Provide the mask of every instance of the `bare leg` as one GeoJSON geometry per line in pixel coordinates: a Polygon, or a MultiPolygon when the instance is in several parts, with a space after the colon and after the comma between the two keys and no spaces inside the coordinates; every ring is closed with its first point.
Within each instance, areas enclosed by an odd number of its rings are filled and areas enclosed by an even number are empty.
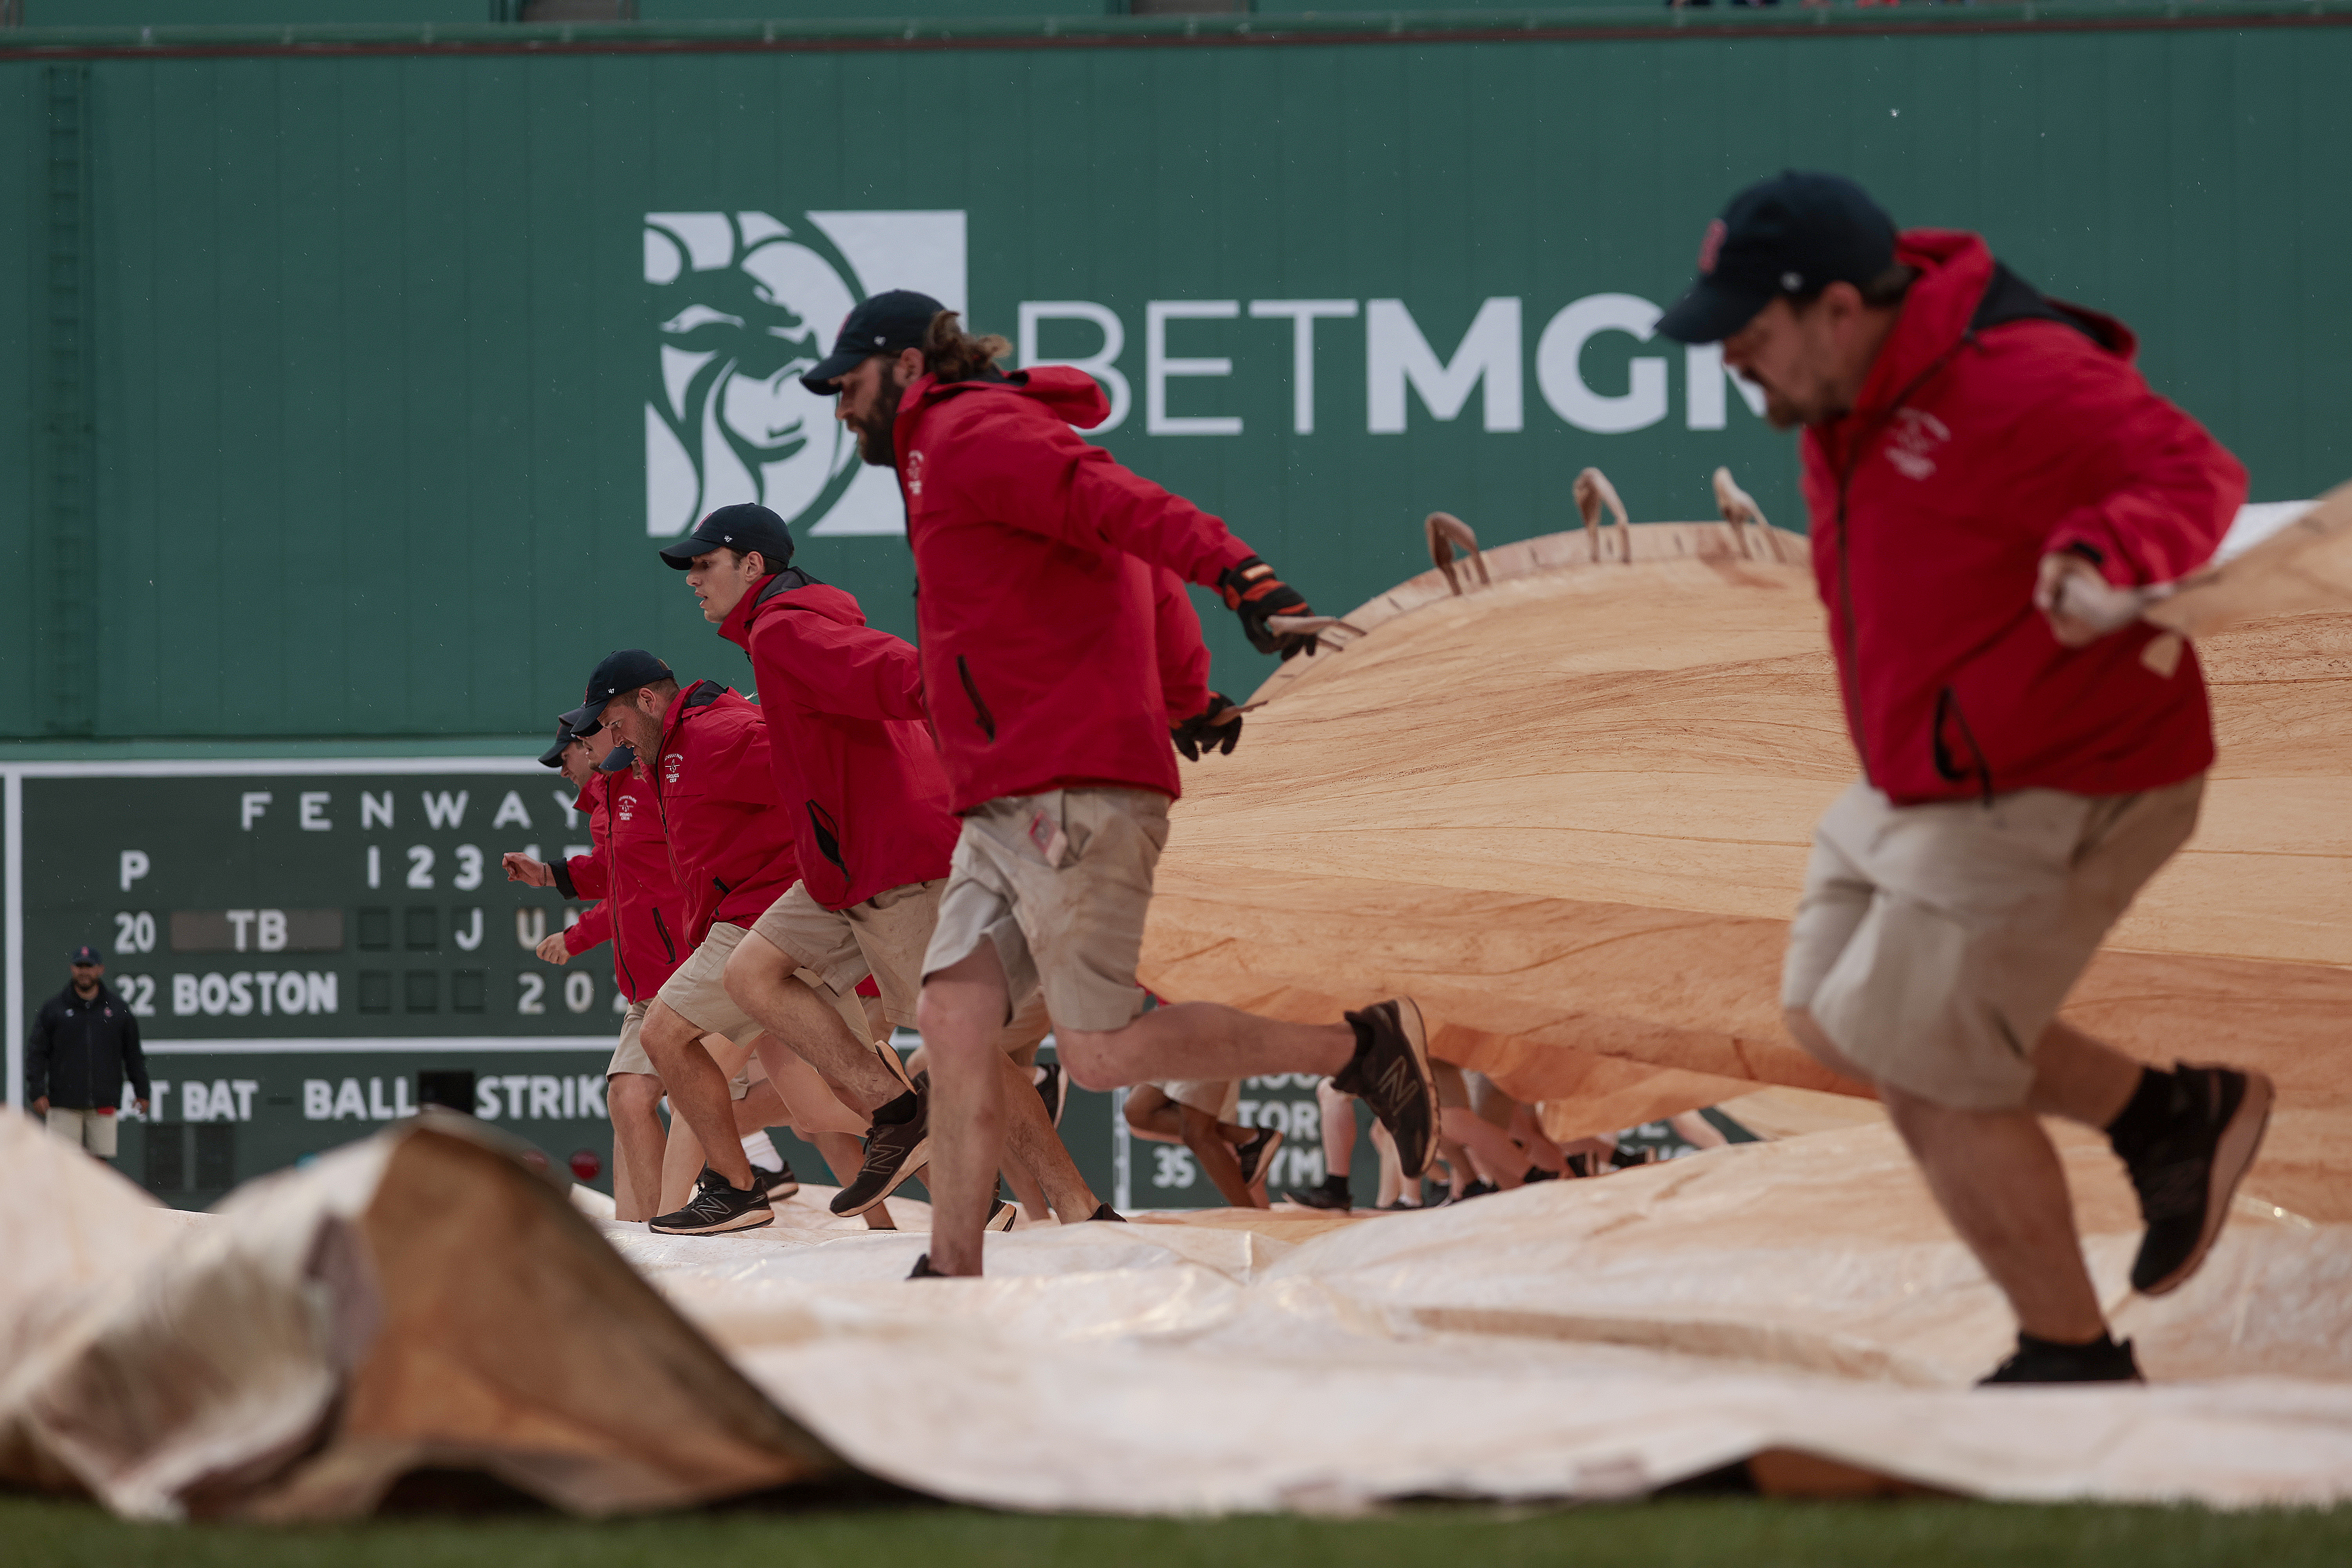
{"type": "Polygon", "coordinates": [[[2144,1065],[2093,1037],[2063,1023],[2053,1022],[2040,1038],[2033,1056],[2035,1073],[2027,1107],[2037,1113],[2059,1116],[2103,1131],[2118,1118],[2138,1086],[2144,1065]]]}
{"type": "MultiPolygon", "coordinates": [[[[1948,1220],[2010,1301],[2023,1333],[2062,1343],[2087,1343],[2105,1333],[2105,1323],[2082,1256],[2063,1163],[2032,1109],[1978,1112],[1939,1106],[1882,1084],[1878,1093],[1948,1220]]],[[[2117,1114],[2137,1080],[2138,1066],[2072,1028],[2053,1025],[2041,1044],[2058,1047],[2046,1068],[2039,1047],[2032,1103],[2086,1120],[2117,1114]]],[[[1785,1017],[1807,1050],[1836,1069],[1870,1081],[1848,1066],[1807,1012],[1792,1008],[1785,1017]]]]}
{"type": "Polygon", "coordinates": [[[797,978],[798,962],[755,931],[746,934],[730,959],[722,980],[729,995],[770,1035],[806,1060],[855,1109],[870,1111],[898,1098],[905,1089],[877,1057],[870,1039],[860,1039],[831,1001],[797,978]]]}
{"type": "Polygon", "coordinates": [[[1260,1206],[1246,1184],[1243,1182],[1234,1146],[1218,1135],[1215,1118],[1189,1105],[1180,1107],[1182,1139],[1229,1206],[1245,1208],[1260,1206]]]}
{"type": "Polygon", "coordinates": [[[941,1274],[976,1276],[982,1271],[982,1237],[1004,1147],[1003,1058],[995,1038],[1007,1015],[1009,996],[1005,978],[992,945],[983,942],[961,962],[925,978],[918,1013],[931,1073],[930,1160],[927,1180],[934,1203],[930,1267],[941,1274]]]}
{"type": "Polygon", "coordinates": [[[1404,1186],[1401,1164],[1396,1156],[1393,1142],[1385,1127],[1376,1121],[1370,1136],[1380,1163],[1375,1202],[1378,1206],[1386,1207],[1401,1199],[1404,1186]]]}
{"type": "Polygon", "coordinates": [[[865,1111],[845,1103],[832,1088],[807,1061],[764,1033],[754,1042],[760,1060],[787,1111],[782,1121],[805,1135],[814,1131],[840,1131],[862,1138],[869,1129],[870,1118],[865,1111]]]}
{"type": "MultiPolygon", "coordinates": [[[[1185,1142],[1181,1114],[1183,1108],[1178,1107],[1156,1084],[1141,1084],[1130,1089],[1123,1114],[1132,1134],[1150,1141],[1171,1143],[1185,1142]]],[[[1257,1130],[1218,1121],[1213,1124],[1219,1138],[1237,1148],[1257,1136],[1257,1130]]]]}
{"type": "MultiPolygon", "coordinates": [[[[700,1031],[665,1004],[656,999],[644,1022],[640,1037],[669,1096],[673,1112],[672,1141],[681,1124],[692,1131],[703,1159],[736,1189],[748,1190],[751,1182],[751,1168],[734,1134],[728,1079],[732,1068],[723,1070],[700,1043],[700,1031]]],[[[685,1201],[683,1194],[661,1212],[670,1212],[685,1201]]],[[[663,1189],[665,1200],[670,1196],[667,1171],[663,1189]]]]}
{"type": "Polygon", "coordinates": [[[1052,1216],[1051,1205],[1042,1186],[1024,1166],[1016,1162],[1009,1162],[1000,1170],[1000,1175],[1014,1194],[1025,1216],[1032,1221],[1042,1222],[1052,1216]]]}
{"type": "Polygon", "coordinates": [[[1343,1071],[1356,1053],[1356,1036],[1349,1025],[1301,1025],[1258,1017],[1216,1003],[1187,1003],[1148,1011],[1119,1029],[1108,1031],[1057,1030],[1061,1059],[1077,1085],[1098,1090],[1157,1079],[1234,1079],[1287,1072],[1328,1076],[1343,1071]]]}
{"type": "Polygon", "coordinates": [[[1535,1109],[1524,1103],[1517,1103],[1510,1130],[1511,1136],[1526,1149],[1533,1163],[1558,1177],[1567,1172],[1562,1151],[1542,1131],[1539,1118],[1535,1109]]]}
{"type": "Polygon", "coordinates": [[[1338,1090],[1327,1079],[1316,1088],[1327,1174],[1346,1176],[1351,1173],[1351,1162],[1358,1129],[1355,1098],[1338,1090]]]}
{"type": "Polygon", "coordinates": [[[1442,1124],[1446,1136],[1465,1147],[1486,1181],[1505,1191],[1520,1186],[1528,1162],[1524,1152],[1507,1135],[1465,1105],[1444,1109],[1442,1124]]]}
{"type": "Polygon", "coordinates": [[[1007,1108],[1004,1123],[1009,1163],[1024,1167],[1034,1179],[1055,1215],[1065,1223],[1084,1222],[1099,1205],[1058,1135],[1027,1071],[999,1051],[1000,1104],[1007,1108]]]}
{"type": "Polygon", "coordinates": [[[1133,1135],[1153,1142],[1174,1143],[1181,1142],[1181,1110],[1156,1084],[1145,1083],[1129,1088],[1123,1108],[1123,1117],[1133,1135]]]}
{"type": "Polygon", "coordinates": [[[1727,1145],[1728,1139],[1696,1110],[1677,1114],[1668,1119],[1669,1127],[1693,1148],[1701,1150],[1727,1145]]]}
{"type": "Polygon", "coordinates": [[[614,1130],[615,1209],[617,1218],[635,1222],[652,1218],[659,1194],[665,1134],[657,1110],[662,1092],[660,1079],[654,1075],[630,1072],[612,1075],[608,1080],[607,1106],[614,1130]]]}
{"type": "Polygon", "coordinates": [[[2063,1166],[2047,1133],[2031,1110],[1970,1111],[1939,1106],[1882,1085],[1879,1093],[1946,1216],[2009,1300],[2023,1331],[2041,1339],[2081,1344],[2100,1338],[2106,1327],[2082,1255],[2063,1166]]]}

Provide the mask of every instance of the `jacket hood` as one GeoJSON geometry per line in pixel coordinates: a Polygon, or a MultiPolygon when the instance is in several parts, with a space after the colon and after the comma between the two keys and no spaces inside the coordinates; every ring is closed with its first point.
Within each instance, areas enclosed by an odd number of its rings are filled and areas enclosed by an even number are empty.
{"type": "Polygon", "coordinates": [[[849,594],[811,577],[797,568],[788,568],[762,579],[742,596],[718,629],[720,637],[749,650],[752,625],[763,611],[787,598],[794,611],[815,614],[844,626],[863,626],[866,622],[856,599],[849,594]]]}
{"type": "Polygon", "coordinates": [[[1976,331],[2028,317],[2063,320],[2126,363],[2136,354],[2137,339],[2120,321],[2091,310],[2042,297],[1997,261],[1980,236],[1966,231],[1915,229],[1897,235],[1896,259],[1920,273],[1907,292],[1895,327],[1885,341],[1856,401],[1855,415],[1879,411],[1895,402],[1919,378],[1976,331]]]}
{"type": "Polygon", "coordinates": [[[964,381],[942,384],[927,375],[910,385],[901,405],[900,417],[916,408],[963,393],[980,389],[1008,390],[1043,403],[1061,421],[1082,430],[1094,428],[1108,416],[1110,407],[1097,383],[1087,372],[1071,366],[1049,365],[1013,373],[1001,381],[964,381]]]}

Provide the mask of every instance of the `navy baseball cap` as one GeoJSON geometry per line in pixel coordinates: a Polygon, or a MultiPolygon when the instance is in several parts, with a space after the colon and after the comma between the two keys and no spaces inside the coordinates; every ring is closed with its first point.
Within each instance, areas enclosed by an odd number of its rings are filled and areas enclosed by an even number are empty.
{"type": "Polygon", "coordinates": [[[801,377],[803,387],[820,395],[832,395],[837,389],[835,383],[869,357],[922,347],[931,321],[946,307],[934,298],[913,290],[897,289],[870,296],[856,307],[844,321],[831,353],[801,377]]]}
{"type": "Polygon", "coordinates": [[[104,960],[95,948],[86,944],[76,949],[70,957],[69,962],[71,965],[101,965],[104,960]]]}
{"type": "Polygon", "coordinates": [[[787,524],[774,511],[762,505],[746,502],[719,508],[702,520],[688,536],[662,548],[659,554],[674,569],[688,570],[697,557],[723,547],[741,552],[760,552],[772,573],[788,566],[795,546],[787,524]]]}
{"type": "Polygon", "coordinates": [[[561,716],[559,722],[568,724],[575,735],[589,731],[602,721],[603,709],[616,697],[660,680],[675,679],[669,667],[656,657],[643,649],[624,649],[608,654],[592,672],[582,705],[561,716]]]}
{"type": "Polygon", "coordinates": [[[590,722],[584,730],[576,730],[569,716],[559,719],[554,742],[539,757],[540,764],[551,768],[560,767],[565,752],[573,740],[583,733],[590,733],[599,727],[599,722],[590,722]]]}
{"type": "Polygon", "coordinates": [[[1655,329],[1668,339],[1691,343],[1717,342],[1739,331],[1777,296],[1811,296],[1834,280],[1864,286],[1894,265],[1896,231],[1892,219],[1856,183],[1837,174],[1786,171],[1741,190],[1705,233],[1698,258],[1698,278],[1683,298],[1666,311],[1655,329]]]}

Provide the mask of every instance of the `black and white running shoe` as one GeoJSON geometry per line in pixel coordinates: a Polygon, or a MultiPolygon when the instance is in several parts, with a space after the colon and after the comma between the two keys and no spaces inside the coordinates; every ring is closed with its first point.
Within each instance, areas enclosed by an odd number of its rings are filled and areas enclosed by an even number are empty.
{"type": "Polygon", "coordinates": [[[2144,1382],[2129,1341],[2115,1342],[2106,1333],[2088,1344],[2071,1344],[2037,1339],[2020,1331],[2018,1350],[1979,1383],[1979,1386],[2105,1382],[2144,1382]]]}
{"type": "Polygon", "coordinates": [[[950,1278],[930,1266],[929,1255],[926,1251],[919,1257],[908,1278],[909,1280],[921,1279],[950,1278]]]}
{"type": "Polygon", "coordinates": [[[1419,1009],[1410,998],[1397,998],[1344,1016],[1358,1036],[1356,1055],[1331,1081],[1338,1090],[1361,1099],[1391,1133],[1403,1175],[1410,1180],[1424,1174],[1435,1144],[1439,1115],[1438,1095],[1429,1059],[1425,1028],[1419,1009]]]}
{"type": "Polygon", "coordinates": [[[1270,1173],[1275,1157],[1284,1141],[1284,1132],[1276,1129],[1261,1129],[1253,1139],[1236,1147],[1235,1152],[1244,1186],[1256,1186],[1263,1177],[1270,1173]]]}
{"type": "Polygon", "coordinates": [[[1033,1069],[1034,1085],[1044,1103],[1050,1122],[1057,1128],[1066,1108],[1068,1090],[1068,1079],[1058,1061],[1037,1063],[1033,1069]]]}
{"type": "Polygon", "coordinates": [[[786,1161],[777,1170],[772,1172],[754,1165],[754,1176],[764,1183],[767,1194],[772,1203],[782,1203],[798,1193],[801,1185],[786,1161]]]}
{"type": "Polygon", "coordinates": [[[648,1228],[654,1233],[670,1235],[719,1234],[764,1226],[773,1223],[774,1210],[757,1173],[750,1189],[736,1189],[720,1174],[707,1164],[698,1177],[695,1194],[682,1208],[649,1220],[648,1228]]]}
{"type": "Polygon", "coordinates": [[[1119,1214],[1108,1204],[1105,1203],[1099,1205],[1088,1217],[1087,1222],[1107,1222],[1128,1223],[1125,1216],[1119,1214]]]}
{"type": "Polygon", "coordinates": [[[857,1177],[831,1200],[830,1211],[838,1215],[857,1215],[881,1202],[925,1165],[929,1154],[928,1113],[929,1078],[927,1073],[917,1075],[911,1092],[916,1100],[913,1114],[902,1122],[875,1121],[866,1142],[865,1161],[857,1177]]]}
{"type": "Polygon", "coordinates": [[[2169,1122],[2144,1146],[2125,1155],[2147,1227],[2130,1275],[2133,1289],[2150,1297],[2168,1293],[2187,1281],[2199,1268],[2224,1225],[2238,1184],[2260,1149],[2273,1098],[2273,1087],[2266,1075],[2220,1067],[2198,1067],[2175,1065],[2169,1122]]]}
{"type": "Polygon", "coordinates": [[[990,1215],[983,1224],[983,1231],[1008,1232],[1012,1230],[1021,1213],[1017,1205],[999,1199],[994,1201],[990,1215]]]}

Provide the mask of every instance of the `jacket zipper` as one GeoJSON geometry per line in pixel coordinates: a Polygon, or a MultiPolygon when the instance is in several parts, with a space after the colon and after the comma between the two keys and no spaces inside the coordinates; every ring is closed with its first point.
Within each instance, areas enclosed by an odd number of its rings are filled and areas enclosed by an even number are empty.
{"type": "Polygon", "coordinates": [[[991,743],[996,737],[996,726],[992,714],[981,694],[965,656],[958,655],[956,660],[960,679],[973,707],[977,722],[991,743]]]}
{"type": "Polygon", "coordinates": [[[651,911],[653,924],[663,942],[668,962],[676,963],[677,956],[674,942],[663,920],[660,910],[656,905],[651,911]]]}
{"type": "Polygon", "coordinates": [[[1973,336],[1971,331],[1937,358],[1895,396],[1850,446],[1847,460],[1839,472],[1838,510],[1838,560],[1840,605],[1846,633],[1846,653],[1842,660],[1859,756],[1865,781],[1873,782],[1864,702],[1859,679],[1859,628],[1854,616],[1850,568],[1853,542],[1849,521],[1850,484],[1870,441],[1885,427],[1914,394],[1942,370],[1973,336]]]}
{"type": "Polygon", "coordinates": [[[829,813],[812,798],[804,803],[817,846],[823,855],[846,879],[851,875],[842,854],[838,835],[838,826],[829,813]]]}

